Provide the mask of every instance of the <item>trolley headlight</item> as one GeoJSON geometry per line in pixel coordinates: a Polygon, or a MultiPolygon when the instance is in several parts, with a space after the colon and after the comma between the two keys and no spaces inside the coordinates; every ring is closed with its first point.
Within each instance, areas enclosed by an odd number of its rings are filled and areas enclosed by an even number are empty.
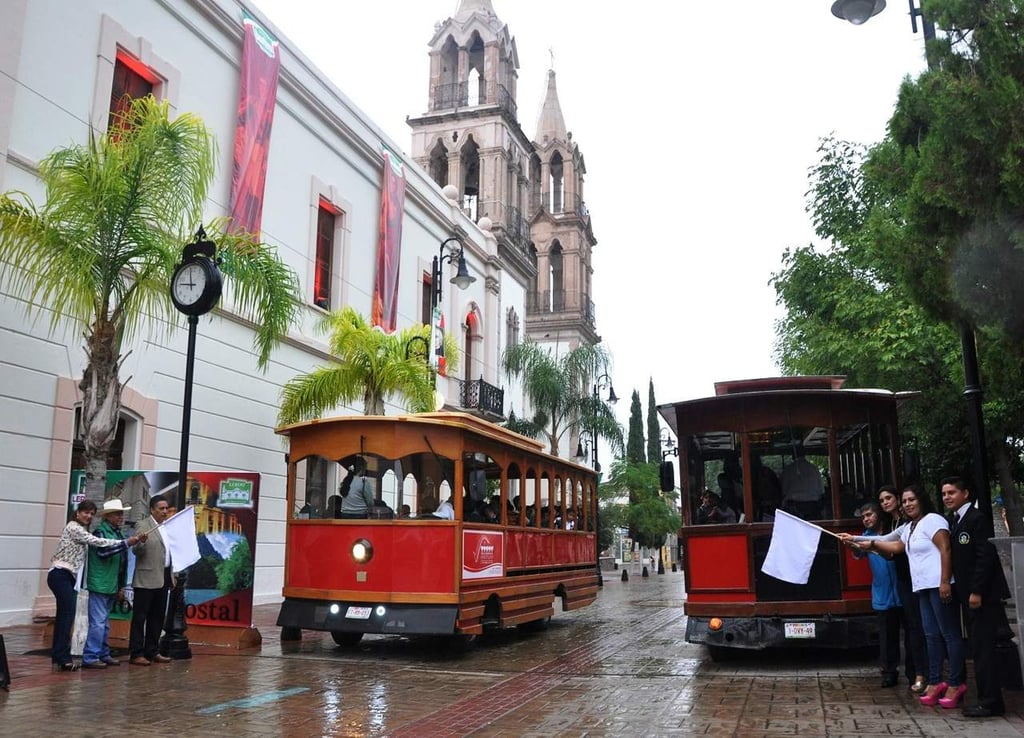
{"type": "Polygon", "coordinates": [[[384,617],[386,612],[386,608],[382,605],[378,605],[375,609],[376,616],[380,618],[384,617]]]}
{"type": "Polygon", "coordinates": [[[330,615],[337,615],[340,611],[340,606],[336,603],[332,603],[329,608],[330,615]]]}
{"type": "Polygon", "coordinates": [[[709,629],[712,631],[718,631],[722,629],[723,625],[723,621],[717,617],[712,617],[709,622],[709,629]]]}
{"type": "Polygon", "coordinates": [[[365,538],[361,538],[353,543],[351,551],[353,559],[358,563],[366,563],[373,557],[373,548],[371,543],[365,538]]]}

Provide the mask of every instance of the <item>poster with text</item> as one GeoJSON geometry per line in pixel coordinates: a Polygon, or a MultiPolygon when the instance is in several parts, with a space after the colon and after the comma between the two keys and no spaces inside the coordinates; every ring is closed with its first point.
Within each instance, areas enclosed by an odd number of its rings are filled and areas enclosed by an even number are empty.
{"type": "MultiPolygon", "coordinates": [[[[260,477],[258,473],[234,471],[189,471],[185,486],[184,505],[194,507],[200,561],[189,567],[185,597],[187,623],[192,624],[238,627],[249,627],[252,623],[253,584],[260,477]]],[[[125,515],[123,534],[129,536],[140,522],[149,516],[149,500],[157,494],[163,494],[175,509],[178,499],[178,473],[169,471],[118,471],[107,472],[107,486],[104,500],[117,498],[132,509],[125,515]]],[[[72,471],[69,511],[82,499],[84,487],[84,471],[72,471]]],[[[132,595],[129,585],[125,601],[115,606],[112,617],[123,619],[130,618],[132,595]]],[[[135,558],[129,553],[128,581],[130,585],[135,558]]]]}
{"type": "Polygon", "coordinates": [[[499,533],[463,530],[463,550],[462,579],[478,579],[504,576],[503,544],[504,540],[504,533],[499,533]]]}

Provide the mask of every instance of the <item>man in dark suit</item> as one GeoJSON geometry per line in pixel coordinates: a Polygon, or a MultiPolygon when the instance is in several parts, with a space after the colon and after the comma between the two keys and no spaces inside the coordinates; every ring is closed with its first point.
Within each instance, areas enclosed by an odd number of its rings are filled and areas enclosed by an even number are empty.
{"type": "Polygon", "coordinates": [[[950,520],[954,595],[960,603],[967,628],[971,655],[973,660],[978,694],[978,703],[964,708],[964,717],[980,718],[1004,714],[1005,708],[995,658],[996,635],[1005,618],[1002,601],[1010,595],[997,550],[988,538],[986,525],[981,512],[974,505],[971,493],[961,477],[948,477],[942,481],[942,496],[945,507],[952,512],[950,520]]]}
{"type": "Polygon", "coordinates": [[[129,642],[130,664],[141,666],[170,662],[171,658],[158,654],[158,646],[167,607],[168,593],[172,583],[169,553],[158,527],[168,518],[169,503],[163,495],[154,495],[149,502],[150,517],[138,523],[138,533],[149,533],[147,540],[134,545],[135,565],[133,577],[133,607],[129,642]]]}

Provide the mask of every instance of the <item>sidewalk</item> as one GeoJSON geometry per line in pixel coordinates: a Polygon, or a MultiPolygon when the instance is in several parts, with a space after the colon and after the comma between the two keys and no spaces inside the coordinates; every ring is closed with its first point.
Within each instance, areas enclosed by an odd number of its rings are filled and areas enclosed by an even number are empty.
{"type": "Polygon", "coordinates": [[[744,738],[791,736],[935,736],[1024,737],[1024,692],[1007,692],[1007,716],[979,721],[964,719],[958,710],[922,707],[904,682],[897,688],[881,689],[874,653],[758,653],[713,664],[703,649],[683,642],[682,575],[670,573],[643,579],[632,574],[629,583],[608,575],[595,606],[555,616],[548,630],[534,635],[502,634],[461,657],[433,644],[392,637],[372,637],[352,651],[336,647],[329,635],[306,631],[301,643],[280,643],[276,604],[257,607],[255,619],[264,641],[261,648],[241,651],[193,645],[194,659],[147,667],[123,665],[95,671],[51,674],[48,655],[26,655],[47,648],[40,625],[3,629],[13,681],[9,693],[0,691],[0,735],[47,735],[106,736],[123,732],[136,736],[413,736],[740,736],[744,738]]]}

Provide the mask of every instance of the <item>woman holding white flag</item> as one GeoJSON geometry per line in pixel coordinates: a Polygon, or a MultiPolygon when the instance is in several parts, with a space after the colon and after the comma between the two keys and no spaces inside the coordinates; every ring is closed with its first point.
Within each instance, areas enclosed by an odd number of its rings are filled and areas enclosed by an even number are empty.
{"type": "Polygon", "coordinates": [[[847,534],[840,535],[848,544],[863,550],[895,555],[905,552],[908,558],[913,590],[920,609],[929,661],[928,686],[921,698],[921,704],[954,708],[960,703],[966,690],[965,677],[965,654],[956,607],[953,602],[951,585],[952,565],[948,521],[935,512],[931,499],[915,484],[904,489],[901,499],[904,513],[911,522],[897,529],[901,539],[892,541],[881,540],[877,537],[859,541],[847,534]],[[942,680],[943,659],[949,657],[949,674],[947,682],[942,680]]]}

